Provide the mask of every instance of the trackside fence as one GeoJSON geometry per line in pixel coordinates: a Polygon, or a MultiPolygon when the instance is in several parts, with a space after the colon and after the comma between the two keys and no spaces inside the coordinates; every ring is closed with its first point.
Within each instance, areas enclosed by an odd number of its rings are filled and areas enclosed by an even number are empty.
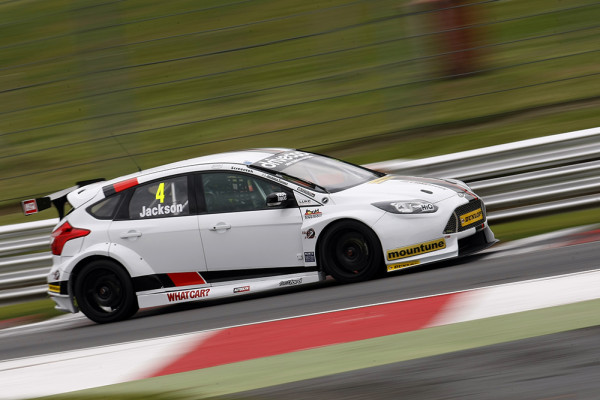
{"type": "MultiPolygon", "coordinates": [[[[395,174],[455,178],[465,181],[486,203],[489,220],[494,223],[559,212],[600,206],[600,128],[571,132],[417,160],[395,160],[371,164],[367,167],[395,174]]],[[[49,249],[49,234],[58,221],[56,218],[47,220],[0,227],[0,304],[45,296],[47,287],[45,283],[51,260],[49,249]]]]}

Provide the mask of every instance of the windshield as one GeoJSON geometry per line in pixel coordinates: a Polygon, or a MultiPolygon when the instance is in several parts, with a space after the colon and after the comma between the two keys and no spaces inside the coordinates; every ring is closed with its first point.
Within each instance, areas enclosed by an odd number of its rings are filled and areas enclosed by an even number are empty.
{"type": "Polygon", "coordinates": [[[292,178],[296,178],[323,188],[329,192],[337,192],[369,181],[385,175],[384,174],[328,157],[300,151],[287,151],[270,156],[251,165],[260,169],[267,170],[273,173],[292,178]]]}

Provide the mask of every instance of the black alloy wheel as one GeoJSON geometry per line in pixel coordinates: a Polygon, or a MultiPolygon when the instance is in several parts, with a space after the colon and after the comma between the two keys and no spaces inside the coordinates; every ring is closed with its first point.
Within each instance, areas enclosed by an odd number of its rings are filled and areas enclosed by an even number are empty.
{"type": "Polygon", "coordinates": [[[381,246],[378,238],[372,230],[357,221],[345,221],[336,224],[326,232],[320,247],[320,258],[325,271],[339,281],[349,283],[372,279],[382,273],[384,268],[381,246]]]}
{"type": "Polygon", "coordinates": [[[118,321],[126,319],[133,315],[138,309],[137,300],[130,277],[121,266],[109,260],[99,260],[87,264],[79,273],[76,280],[74,289],[78,307],[91,320],[98,323],[105,323],[118,321]]]}

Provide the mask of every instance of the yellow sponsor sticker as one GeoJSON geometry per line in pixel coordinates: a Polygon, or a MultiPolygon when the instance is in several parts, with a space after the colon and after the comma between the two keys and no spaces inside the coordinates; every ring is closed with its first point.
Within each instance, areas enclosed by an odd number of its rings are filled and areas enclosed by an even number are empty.
{"type": "Polygon", "coordinates": [[[483,213],[481,208],[477,209],[477,210],[464,214],[459,217],[460,218],[461,226],[463,227],[470,224],[483,219],[483,213]]]}
{"type": "Polygon", "coordinates": [[[384,176],[368,182],[370,183],[368,184],[378,184],[384,182],[393,178],[392,176],[388,175],[386,176],[384,176]]]}
{"type": "Polygon", "coordinates": [[[389,265],[387,267],[387,272],[390,272],[409,267],[420,264],[420,260],[414,260],[416,261],[412,261],[401,263],[389,265]]]}
{"type": "Polygon", "coordinates": [[[48,287],[48,291],[58,293],[60,293],[60,287],[59,285],[49,284],[48,287]]]}
{"type": "Polygon", "coordinates": [[[401,248],[390,250],[387,251],[387,260],[390,261],[403,258],[410,257],[422,254],[439,250],[446,248],[446,243],[444,238],[442,238],[431,241],[417,244],[401,248]]]}

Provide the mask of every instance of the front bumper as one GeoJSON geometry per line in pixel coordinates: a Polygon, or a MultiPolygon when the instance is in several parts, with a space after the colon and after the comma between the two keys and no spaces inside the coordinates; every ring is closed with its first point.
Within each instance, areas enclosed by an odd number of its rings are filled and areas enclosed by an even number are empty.
{"type": "Polygon", "coordinates": [[[468,201],[457,196],[452,198],[436,203],[439,208],[438,212],[429,214],[401,215],[387,213],[375,224],[374,229],[380,238],[388,271],[392,271],[456,257],[475,253],[491,246],[497,241],[487,223],[485,212],[485,206],[480,199],[472,199],[468,201]]]}
{"type": "Polygon", "coordinates": [[[476,253],[486,249],[492,246],[499,241],[495,239],[495,238],[492,232],[489,228],[482,230],[478,231],[473,235],[458,240],[459,256],[464,256],[476,253]]]}

